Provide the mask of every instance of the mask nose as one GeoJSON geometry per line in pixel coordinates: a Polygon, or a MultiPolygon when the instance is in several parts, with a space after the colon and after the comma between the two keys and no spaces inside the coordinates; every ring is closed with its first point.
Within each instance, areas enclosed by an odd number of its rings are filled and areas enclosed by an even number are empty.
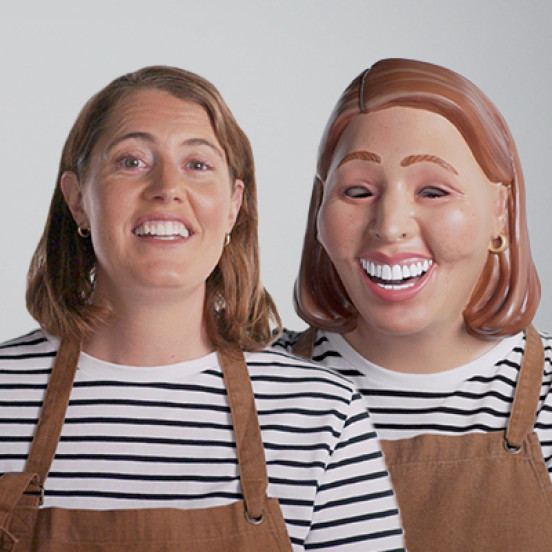
{"type": "Polygon", "coordinates": [[[385,243],[391,243],[409,238],[414,233],[414,222],[412,216],[411,207],[408,201],[400,191],[393,193],[384,193],[378,203],[376,212],[371,227],[371,234],[377,239],[385,243]]]}

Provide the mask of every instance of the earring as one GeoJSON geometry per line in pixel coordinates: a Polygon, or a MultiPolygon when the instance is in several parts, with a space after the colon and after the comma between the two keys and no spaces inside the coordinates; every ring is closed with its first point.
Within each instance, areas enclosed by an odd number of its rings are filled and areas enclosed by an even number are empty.
{"type": "Polygon", "coordinates": [[[509,245],[508,240],[508,238],[503,234],[501,233],[494,239],[499,241],[499,245],[497,246],[494,245],[494,241],[491,241],[490,245],[489,246],[489,251],[494,254],[497,254],[502,252],[507,249],[508,245],[509,245]]]}
{"type": "Polygon", "coordinates": [[[226,302],[222,294],[223,293],[217,292],[216,297],[214,303],[214,311],[218,314],[220,314],[225,310],[226,306],[226,302]]]}
{"type": "Polygon", "coordinates": [[[227,233],[225,239],[224,243],[224,247],[228,246],[229,245],[231,241],[231,237],[230,233],[227,233]]]}
{"type": "Polygon", "coordinates": [[[90,235],[91,233],[89,228],[78,226],[77,228],[77,232],[80,237],[85,239],[90,237],[90,235]]]}

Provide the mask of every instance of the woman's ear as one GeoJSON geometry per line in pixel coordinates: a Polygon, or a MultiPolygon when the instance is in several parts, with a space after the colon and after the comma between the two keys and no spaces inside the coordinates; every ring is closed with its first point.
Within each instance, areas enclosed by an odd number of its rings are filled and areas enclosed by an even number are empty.
{"type": "Polygon", "coordinates": [[[234,186],[232,191],[230,208],[229,215],[229,222],[228,233],[231,232],[237,219],[243,200],[243,196],[244,184],[242,180],[236,179],[234,183],[234,186]]]}
{"type": "Polygon", "coordinates": [[[61,175],[60,185],[66,203],[70,211],[77,226],[88,226],[88,220],[83,205],[83,198],[82,189],[77,176],[73,171],[66,171],[61,175]]]}

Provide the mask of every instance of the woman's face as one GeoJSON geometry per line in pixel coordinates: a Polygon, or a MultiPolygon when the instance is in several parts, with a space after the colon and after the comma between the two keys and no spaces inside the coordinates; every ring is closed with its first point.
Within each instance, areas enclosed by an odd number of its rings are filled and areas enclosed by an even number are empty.
{"type": "Polygon", "coordinates": [[[206,279],[215,267],[221,255],[226,233],[231,231],[240,207],[243,187],[241,181],[232,182],[224,151],[215,135],[206,111],[197,104],[181,100],[165,92],[151,89],[136,92],[121,100],[108,118],[106,127],[93,150],[84,182],[78,183],[75,173],[64,173],[62,180],[62,189],[77,224],[90,228],[93,247],[97,258],[96,293],[112,301],[128,294],[132,297],[156,297],[152,292],[195,294],[203,294],[206,279]]]}
{"type": "Polygon", "coordinates": [[[487,179],[458,130],[443,116],[421,109],[394,107],[358,116],[348,125],[337,145],[324,187],[324,194],[318,217],[318,236],[336,268],[351,299],[360,313],[358,327],[376,333],[408,335],[463,331],[462,313],[486,262],[490,242],[503,228],[506,195],[502,186],[492,183],[487,179]]]}

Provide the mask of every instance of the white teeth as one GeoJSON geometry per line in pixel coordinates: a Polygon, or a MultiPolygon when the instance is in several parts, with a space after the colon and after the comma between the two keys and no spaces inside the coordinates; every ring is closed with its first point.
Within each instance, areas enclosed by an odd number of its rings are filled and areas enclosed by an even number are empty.
{"type": "Polygon", "coordinates": [[[156,237],[162,239],[167,239],[188,238],[190,234],[188,230],[184,224],[178,221],[153,221],[149,222],[146,222],[134,229],[133,233],[138,236],[145,236],[156,237]]]}
{"type": "Polygon", "coordinates": [[[408,288],[414,286],[414,282],[407,282],[409,283],[401,284],[382,284],[378,283],[377,285],[385,289],[399,290],[408,288]]]}
{"type": "Polygon", "coordinates": [[[370,277],[374,277],[382,280],[385,282],[377,284],[387,289],[402,289],[415,285],[411,282],[400,283],[405,280],[418,277],[427,272],[433,263],[433,259],[429,259],[408,265],[394,264],[396,265],[378,264],[364,259],[360,259],[361,265],[365,271],[370,277]]]}
{"type": "Polygon", "coordinates": [[[397,265],[393,265],[392,270],[392,280],[401,280],[403,279],[402,270],[401,266],[397,265]]]}

